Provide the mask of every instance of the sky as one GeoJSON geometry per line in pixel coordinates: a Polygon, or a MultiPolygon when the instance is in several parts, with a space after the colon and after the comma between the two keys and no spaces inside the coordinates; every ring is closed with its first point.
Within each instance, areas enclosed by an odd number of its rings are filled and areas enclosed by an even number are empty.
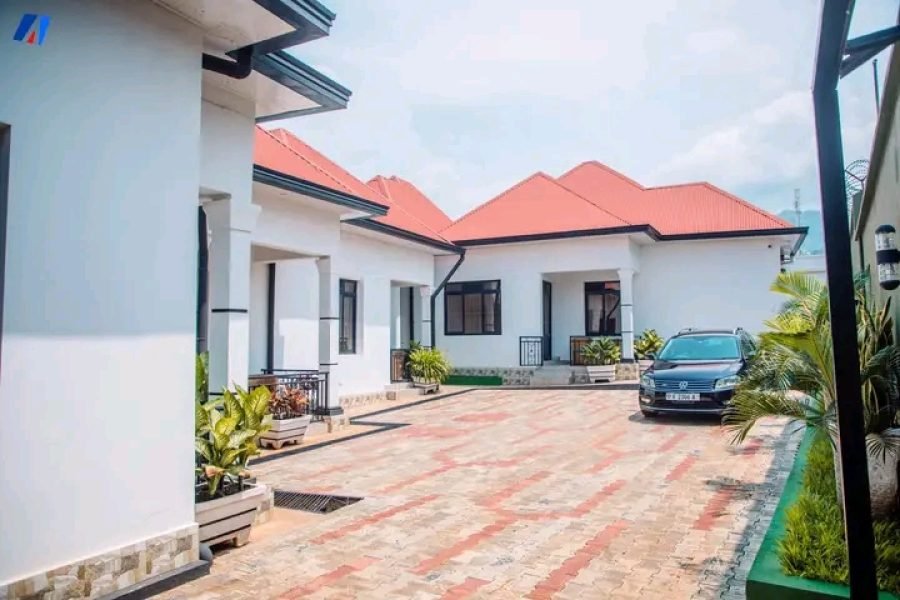
{"type": "MultiPolygon", "coordinates": [[[[810,88],[819,15],[819,0],[640,0],[553,0],[324,0],[337,16],[330,36],[293,49],[295,56],[354,91],[347,109],[273,123],[289,129],[365,181],[375,175],[396,175],[411,181],[455,219],[539,170],[555,176],[584,161],[597,160],[648,186],[707,180],[773,212],[791,207],[798,187],[802,209],[818,208],[819,197],[810,88]]],[[[846,163],[868,157],[876,116],[872,65],[865,65],[840,83],[846,163]]],[[[850,37],[888,26],[897,19],[897,0],[858,0],[850,37]]],[[[887,51],[878,57],[882,83],[889,56],[887,51]]]]}

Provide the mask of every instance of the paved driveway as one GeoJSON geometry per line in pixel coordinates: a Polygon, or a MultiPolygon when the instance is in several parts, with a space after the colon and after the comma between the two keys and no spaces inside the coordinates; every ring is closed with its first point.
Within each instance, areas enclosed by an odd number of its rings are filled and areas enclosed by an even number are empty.
{"type": "Polygon", "coordinates": [[[378,433],[260,464],[254,469],[260,479],[282,489],[330,492],[363,496],[364,501],[323,516],[278,509],[275,520],[255,529],[250,545],[217,555],[212,575],[169,593],[168,598],[553,598],[742,598],[743,581],[777,499],[796,444],[778,422],[764,424],[742,448],[733,448],[715,420],[675,419],[646,420],[636,410],[635,392],[481,390],[364,417],[378,433]]]}

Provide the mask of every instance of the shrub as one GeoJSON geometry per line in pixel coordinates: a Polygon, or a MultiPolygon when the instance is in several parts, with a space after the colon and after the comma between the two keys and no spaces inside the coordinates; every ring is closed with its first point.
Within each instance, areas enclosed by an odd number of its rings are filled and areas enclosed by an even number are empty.
{"type": "Polygon", "coordinates": [[[659,335],[655,329],[646,329],[634,343],[634,350],[638,359],[648,359],[651,354],[655,355],[662,348],[664,341],[659,335]]]}
{"type": "MultiPolygon", "coordinates": [[[[803,489],[795,504],[788,510],[786,517],[786,533],[779,545],[779,557],[783,571],[787,574],[837,583],[848,584],[849,571],[845,541],[843,515],[836,492],[833,450],[827,435],[820,433],[811,445],[804,474],[803,489]]],[[[878,584],[881,589],[900,594],[900,524],[894,519],[876,519],[874,523],[876,547],[878,584]]]]}
{"type": "Polygon", "coordinates": [[[441,352],[435,348],[421,347],[410,352],[408,364],[410,375],[415,378],[419,378],[429,383],[439,383],[446,379],[450,372],[451,368],[449,363],[441,352]]]}
{"type": "Polygon", "coordinates": [[[269,402],[269,410],[274,418],[280,420],[293,418],[302,416],[307,413],[309,401],[306,391],[299,388],[293,388],[285,386],[280,386],[271,396],[269,402]]]}
{"type": "Polygon", "coordinates": [[[591,341],[582,348],[581,353],[588,365],[615,365],[621,358],[621,349],[617,341],[608,337],[601,337],[591,341]]]}

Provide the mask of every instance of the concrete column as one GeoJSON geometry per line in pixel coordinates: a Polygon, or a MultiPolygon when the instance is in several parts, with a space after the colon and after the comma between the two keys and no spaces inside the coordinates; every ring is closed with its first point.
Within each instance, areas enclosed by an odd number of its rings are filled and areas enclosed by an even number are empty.
{"type": "Polygon", "coordinates": [[[390,290],[390,307],[391,349],[403,347],[403,323],[401,307],[401,288],[398,286],[391,285],[390,290]]]}
{"type": "Polygon", "coordinates": [[[221,392],[223,387],[247,386],[249,361],[249,317],[251,249],[251,237],[260,209],[248,201],[230,198],[206,202],[203,206],[210,232],[209,265],[210,308],[209,323],[209,388],[212,393],[221,392]]]}
{"type": "Polygon", "coordinates": [[[420,286],[418,289],[418,297],[420,310],[416,311],[419,316],[419,323],[420,325],[418,341],[424,346],[432,346],[433,342],[431,335],[432,316],[431,309],[431,300],[432,288],[428,286],[420,286]]]}
{"type": "Polygon", "coordinates": [[[337,395],[338,384],[336,380],[339,352],[339,277],[333,271],[332,258],[319,258],[317,262],[319,277],[319,371],[328,374],[328,383],[326,397],[322,399],[322,413],[328,416],[335,416],[344,414],[337,395]]]}
{"type": "Polygon", "coordinates": [[[623,362],[630,362],[634,361],[634,336],[633,313],[633,281],[634,269],[619,269],[618,271],[620,286],[620,308],[622,323],[622,358],[623,362]]]}

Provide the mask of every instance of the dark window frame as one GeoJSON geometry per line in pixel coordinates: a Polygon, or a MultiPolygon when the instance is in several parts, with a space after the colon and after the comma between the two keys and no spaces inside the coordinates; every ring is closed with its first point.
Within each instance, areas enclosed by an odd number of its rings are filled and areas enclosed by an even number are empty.
{"type": "Polygon", "coordinates": [[[448,283],[444,290],[444,336],[467,336],[502,335],[502,305],[501,282],[500,278],[490,280],[473,280],[448,283]],[[481,332],[466,332],[464,296],[480,294],[481,318],[481,332]],[[463,298],[461,305],[462,315],[461,314],[462,331],[450,331],[448,326],[449,322],[449,299],[452,295],[463,298]],[[485,323],[484,298],[489,295],[496,295],[496,300],[494,314],[494,331],[485,331],[485,323]],[[496,289],[486,289],[484,284],[496,284],[496,289]],[[456,291],[450,286],[459,286],[461,291],[456,291]],[[479,290],[475,288],[481,286],[479,290]]]}
{"type": "Polygon", "coordinates": [[[605,300],[604,307],[603,324],[599,330],[591,331],[591,321],[589,311],[589,296],[598,296],[615,295],[619,299],[612,312],[618,308],[621,315],[621,283],[617,280],[608,280],[606,281],[588,281],[584,282],[584,311],[585,337],[614,337],[622,335],[621,328],[621,318],[616,322],[615,327],[610,330],[608,324],[610,315],[605,312],[605,300]],[[606,288],[607,284],[615,284],[619,286],[618,288],[606,288]]]}
{"type": "Polygon", "coordinates": [[[2,327],[4,307],[3,301],[5,290],[5,275],[8,199],[10,177],[9,170],[11,147],[11,126],[0,122],[0,349],[2,349],[3,331],[2,327]]]}
{"type": "Polygon", "coordinates": [[[357,333],[359,280],[340,279],[338,292],[339,306],[339,354],[357,354],[357,333]],[[341,341],[347,316],[345,312],[344,298],[352,298],[352,336],[346,345],[342,344],[341,341]],[[345,291],[345,284],[352,284],[352,291],[345,291]]]}

